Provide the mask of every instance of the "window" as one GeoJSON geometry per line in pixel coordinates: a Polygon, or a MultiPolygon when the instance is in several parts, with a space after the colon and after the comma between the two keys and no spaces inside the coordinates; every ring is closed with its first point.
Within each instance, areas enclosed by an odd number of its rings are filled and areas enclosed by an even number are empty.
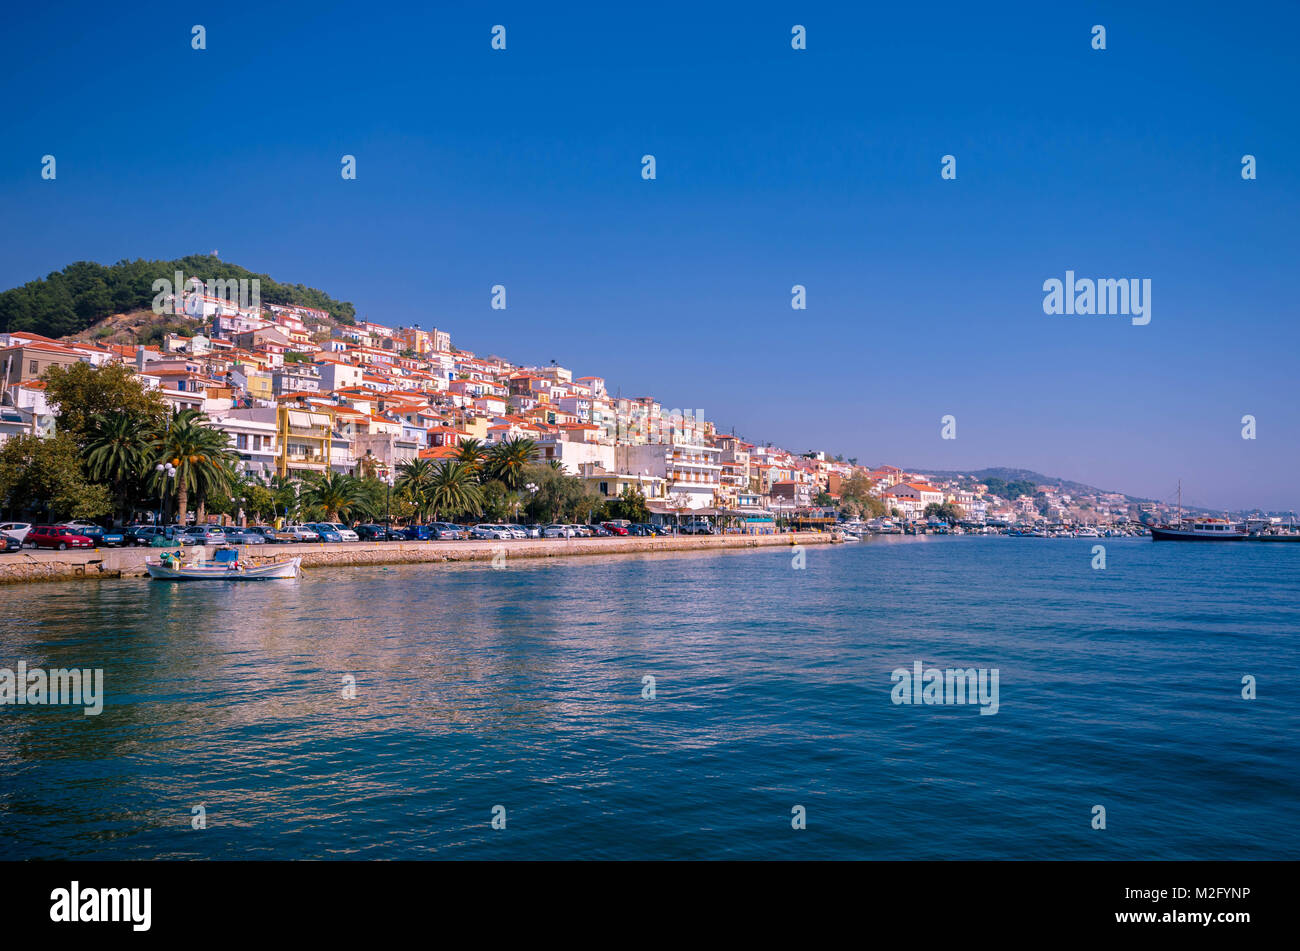
{"type": "Polygon", "coordinates": [[[248,437],[244,434],[238,434],[236,440],[236,449],[248,449],[248,437]]]}
{"type": "Polygon", "coordinates": [[[609,492],[608,483],[606,482],[599,482],[599,490],[602,495],[608,496],[609,492]]]}
{"type": "Polygon", "coordinates": [[[38,374],[38,361],[34,360],[30,360],[29,373],[34,374],[38,374]]]}

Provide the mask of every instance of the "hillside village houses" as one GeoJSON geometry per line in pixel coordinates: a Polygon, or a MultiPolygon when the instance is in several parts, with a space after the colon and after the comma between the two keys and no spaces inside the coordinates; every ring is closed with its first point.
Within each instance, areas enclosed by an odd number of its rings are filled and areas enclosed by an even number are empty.
{"type": "MultiPolygon", "coordinates": [[[[325,312],[291,305],[247,305],[208,295],[196,280],[188,287],[180,311],[205,322],[204,333],[166,336],[157,346],[58,341],[27,333],[0,334],[0,442],[17,433],[52,434],[58,420],[44,400],[41,376],[52,365],[124,363],[174,408],[201,410],[228,439],[248,475],[306,477],[325,472],[357,472],[362,464],[387,480],[404,461],[453,458],[461,441],[472,438],[489,445],[522,436],[534,441],[538,463],[554,462],[611,500],[630,488],[641,492],[655,521],[686,515],[721,516],[746,530],[759,531],[839,498],[843,483],[856,474],[868,476],[888,513],[919,519],[932,502],[956,503],[968,519],[1010,522],[1042,515],[1043,495],[1010,501],[986,495],[984,485],[935,482],[892,466],[864,467],[816,452],[801,454],[723,433],[697,412],[668,411],[655,398],[612,395],[603,377],[580,376],[559,365],[524,366],[454,348],[448,331],[388,327],[367,321],[337,325],[325,312]]],[[[1098,519],[1126,515],[1124,496],[1092,499],[1098,519]]],[[[1048,490],[1048,514],[1069,512],[1080,501],[1048,490]]]]}

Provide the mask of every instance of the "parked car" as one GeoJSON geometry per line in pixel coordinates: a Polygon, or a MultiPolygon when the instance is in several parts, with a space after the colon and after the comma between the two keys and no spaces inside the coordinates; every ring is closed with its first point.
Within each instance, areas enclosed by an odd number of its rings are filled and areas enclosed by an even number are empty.
{"type": "Polygon", "coordinates": [[[617,533],[602,525],[587,526],[589,527],[592,537],[611,537],[617,533]]]}
{"type": "Polygon", "coordinates": [[[114,529],[106,529],[98,525],[87,523],[66,523],[61,526],[76,534],[83,535],[91,539],[95,547],[119,547],[125,544],[125,532],[114,529]]]}
{"type": "Polygon", "coordinates": [[[0,553],[16,552],[22,550],[23,546],[19,539],[7,534],[0,533],[0,553]]]}
{"type": "Polygon", "coordinates": [[[504,525],[503,527],[510,531],[513,537],[519,539],[525,539],[529,537],[528,533],[524,526],[512,523],[504,525]]]}
{"type": "Polygon", "coordinates": [[[613,522],[605,522],[600,524],[613,535],[624,536],[629,535],[629,527],[619,523],[613,522]]]}
{"type": "Polygon", "coordinates": [[[627,533],[632,536],[645,537],[652,536],[656,534],[652,526],[640,523],[634,523],[627,526],[627,533]]]}
{"type": "Polygon", "coordinates": [[[357,525],[354,531],[360,541],[386,541],[405,537],[399,533],[391,531],[382,525],[372,524],[357,525]]]}
{"type": "Polygon", "coordinates": [[[717,534],[717,530],[708,521],[691,519],[682,524],[681,529],[682,534],[699,535],[710,535],[717,534]]]}
{"type": "Polygon", "coordinates": [[[309,525],[293,525],[281,530],[292,537],[295,542],[317,542],[322,540],[318,532],[309,525]]]}
{"type": "Polygon", "coordinates": [[[337,529],[330,523],[307,523],[306,528],[316,533],[319,541],[330,543],[342,542],[343,538],[337,529]]]}
{"type": "Polygon", "coordinates": [[[471,534],[474,538],[481,539],[498,539],[502,540],[514,538],[513,533],[504,525],[489,523],[481,523],[471,528],[471,534]]]}
{"type": "Polygon", "coordinates": [[[133,524],[126,527],[124,531],[125,541],[129,545],[135,545],[148,544],[149,536],[157,531],[159,527],[149,524],[133,524]]]}
{"type": "Polygon", "coordinates": [[[464,527],[452,523],[440,522],[432,523],[429,527],[433,533],[433,537],[439,540],[458,540],[465,539],[469,537],[468,533],[464,527]]]}
{"type": "Polygon", "coordinates": [[[543,526],[536,524],[529,524],[522,526],[528,538],[538,538],[542,537],[543,526]]]}
{"type": "Polygon", "coordinates": [[[226,537],[224,531],[217,526],[203,525],[196,525],[187,528],[175,534],[175,538],[182,546],[191,545],[222,545],[226,543],[226,537]]]}
{"type": "Polygon", "coordinates": [[[0,534],[14,538],[21,544],[32,527],[31,523],[16,522],[0,523],[0,534]]]}
{"type": "Polygon", "coordinates": [[[169,532],[169,527],[149,524],[129,526],[124,533],[124,543],[130,545],[139,545],[146,546],[150,545],[154,537],[159,535],[167,537],[169,532]]]}
{"type": "Polygon", "coordinates": [[[261,525],[251,526],[246,530],[260,536],[266,544],[275,544],[296,542],[297,538],[292,533],[276,529],[274,526],[261,525]]]}
{"type": "Polygon", "coordinates": [[[333,523],[325,522],[314,523],[318,531],[323,527],[331,529],[339,536],[339,540],[346,542],[355,542],[360,539],[356,532],[344,524],[336,522],[333,523]]]}
{"type": "Polygon", "coordinates": [[[575,537],[576,531],[572,525],[562,524],[559,523],[546,526],[542,532],[543,538],[570,538],[575,537]]]}
{"type": "Polygon", "coordinates": [[[250,528],[233,528],[225,530],[225,538],[226,544],[239,545],[263,545],[267,543],[267,539],[260,533],[250,528]]]}
{"type": "Polygon", "coordinates": [[[649,526],[654,535],[662,537],[673,535],[673,527],[668,524],[661,524],[649,526]]]}
{"type": "Polygon", "coordinates": [[[89,537],[71,531],[65,526],[38,525],[32,527],[25,538],[24,545],[30,548],[47,548],[61,550],[66,550],[72,548],[93,548],[93,542],[89,537]]]}
{"type": "Polygon", "coordinates": [[[185,529],[178,525],[133,525],[123,533],[123,544],[153,544],[157,538],[167,542],[178,537],[185,529]]]}

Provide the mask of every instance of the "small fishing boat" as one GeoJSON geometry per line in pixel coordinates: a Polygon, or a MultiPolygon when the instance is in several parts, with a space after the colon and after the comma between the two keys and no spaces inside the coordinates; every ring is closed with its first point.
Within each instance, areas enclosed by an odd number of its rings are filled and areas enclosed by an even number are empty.
{"type": "Polygon", "coordinates": [[[239,560],[238,551],[234,549],[221,549],[215,552],[214,560],[197,559],[185,563],[179,553],[164,552],[158,562],[146,561],[145,566],[151,578],[166,580],[247,580],[292,579],[298,576],[301,557],[293,557],[282,561],[258,565],[239,560]]]}

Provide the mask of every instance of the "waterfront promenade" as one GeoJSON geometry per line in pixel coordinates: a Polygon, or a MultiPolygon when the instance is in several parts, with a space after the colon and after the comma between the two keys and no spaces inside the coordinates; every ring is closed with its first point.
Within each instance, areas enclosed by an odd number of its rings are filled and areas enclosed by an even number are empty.
{"type": "MultiPolygon", "coordinates": [[[[259,564],[299,555],[304,569],[391,564],[489,561],[503,553],[507,561],[516,558],[545,558],[653,552],[716,550],[831,543],[830,533],[802,532],[793,534],[589,538],[462,541],[359,542],[239,546],[240,558],[259,564]]],[[[174,549],[129,548],[100,548],[80,551],[23,551],[0,557],[0,584],[69,580],[146,576],[145,558],[156,559],[161,552],[174,549]]],[[[192,549],[184,549],[187,559],[192,549]]]]}

